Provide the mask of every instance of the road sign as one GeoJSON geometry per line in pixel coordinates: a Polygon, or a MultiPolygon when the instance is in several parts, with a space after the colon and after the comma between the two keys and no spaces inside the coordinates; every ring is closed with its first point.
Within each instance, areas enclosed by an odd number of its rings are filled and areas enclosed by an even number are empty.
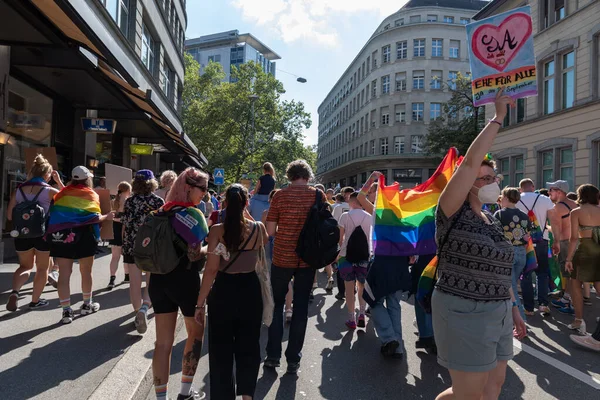
{"type": "Polygon", "coordinates": [[[224,169],[215,169],[213,174],[214,180],[214,184],[218,186],[223,185],[224,185],[224,169]]]}
{"type": "Polygon", "coordinates": [[[85,118],[81,118],[82,127],[83,131],[93,133],[114,133],[116,128],[117,121],[109,119],[85,118]]]}

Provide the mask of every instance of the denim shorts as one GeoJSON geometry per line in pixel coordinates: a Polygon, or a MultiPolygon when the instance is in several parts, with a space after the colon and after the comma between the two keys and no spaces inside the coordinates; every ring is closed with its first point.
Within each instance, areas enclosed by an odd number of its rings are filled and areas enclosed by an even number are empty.
{"type": "Polygon", "coordinates": [[[487,372],[493,370],[496,366],[498,361],[506,361],[513,358],[513,329],[512,306],[510,300],[485,302],[466,299],[442,292],[436,289],[432,296],[433,327],[438,353],[438,363],[446,368],[466,372],[487,372]]]}

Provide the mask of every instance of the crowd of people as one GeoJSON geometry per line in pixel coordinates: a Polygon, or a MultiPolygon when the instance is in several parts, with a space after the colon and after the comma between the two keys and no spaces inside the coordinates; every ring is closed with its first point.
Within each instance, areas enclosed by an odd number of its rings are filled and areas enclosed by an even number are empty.
{"type": "Polygon", "coordinates": [[[37,156],[26,180],[11,197],[8,210],[19,261],[6,307],[10,312],[18,310],[19,291],[36,267],[30,308],[37,309],[49,304],[41,295],[47,282],[57,285],[63,324],[73,323],[75,316],[71,303],[70,280],[75,259],[79,263],[83,301],[80,316],[97,312],[101,305],[92,298],[92,269],[99,242],[99,225],[112,220],[111,258],[107,290],[114,289],[121,256],[133,312],[133,327],[142,335],[148,328],[148,310],[154,310],[157,338],[152,362],[156,399],[167,399],[170,364],[178,312],[182,313],[187,334],[183,355],[181,384],[177,399],[203,399],[206,394],[192,388],[208,322],[211,399],[253,399],[261,361],[265,368],[279,368],[285,355],[287,374],[299,372],[307,325],[309,304],[317,283],[317,271],[297,253],[298,242],[312,209],[328,210],[339,227],[338,258],[325,267],[328,294],[337,286],[336,298],[347,303],[347,329],[365,328],[370,317],[381,344],[381,355],[394,359],[404,358],[403,329],[400,316],[401,300],[406,290],[415,294],[418,278],[437,254],[437,280],[431,300],[431,311],[415,300],[416,325],[420,334],[415,346],[437,355],[438,362],[449,370],[453,384],[436,398],[441,399],[498,398],[505,378],[507,362],[513,357],[513,339],[527,336],[526,317],[550,314],[552,305],[561,313],[573,315],[571,339],[579,345],[600,352],[600,322],[591,336],[587,332],[584,307],[592,303],[590,284],[600,294],[600,213],[598,188],[587,183],[571,193],[567,181],[547,182],[547,196],[529,179],[523,179],[518,187],[500,188],[501,178],[488,154],[512,99],[501,93],[496,100],[496,115],[474,141],[440,197],[435,216],[437,253],[426,255],[399,257],[392,268],[378,269],[373,264],[372,232],[380,172],[375,171],[359,191],[349,186],[338,190],[310,184],[313,177],[311,168],[304,160],[291,161],[286,170],[287,185],[279,185],[273,166],[267,162],[252,194],[241,184],[232,184],[221,194],[209,189],[209,175],[192,167],[178,174],[165,170],[158,181],[151,170],[138,170],[130,182],[120,182],[109,213],[103,214],[92,182],[93,174],[83,166],[75,167],[67,184],[43,156],[37,156]],[[265,255],[270,265],[269,291],[273,302],[265,360],[261,360],[260,335],[268,300],[257,270],[265,255]],[[142,257],[142,251],[154,251],[155,260],[176,260],[151,273],[142,257]],[[529,269],[527,245],[534,245],[537,265],[529,269]],[[556,276],[550,265],[555,256],[558,260],[560,287],[553,287],[556,276]],[[290,325],[285,353],[282,344],[285,324],[290,325]],[[369,289],[376,279],[377,291],[369,289]]]}

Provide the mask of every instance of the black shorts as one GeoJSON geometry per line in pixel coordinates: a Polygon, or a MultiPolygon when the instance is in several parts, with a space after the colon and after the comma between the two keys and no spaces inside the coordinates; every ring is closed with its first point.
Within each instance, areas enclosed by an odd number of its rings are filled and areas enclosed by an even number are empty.
{"type": "Polygon", "coordinates": [[[123,262],[126,263],[131,264],[135,264],[135,260],[133,255],[131,255],[123,254],[123,262]]]}
{"type": "Polygon", "coordinates": [[[122,228],[123,226],[121,222],[117,222],[113,221],[113,239],[109,240],[109,244],[113,246],[121,246],[123,245],[122,234],[122,228]]]}
{"type": "Polygon", "coordinates": [[[80,259],[95,256],[98,244],[94,231],[93,226],[84,226],[82,227],[62,230],[48,235],[48,239],[50,243],[50,255],[53,257],[69,259],[80,259]]]}
{"type": "Polygon", "coordinates": [[[193,267],[189,269],[185,266],[179,266],[174,270],[166,275],[151,274],[149,284],[149,294],[155,314],[160,314],[176,312],[179,308],[185,317],[194,317],[195,313],[195,309],[200,289],[200,277],[197,269],[193,267]]]}
{"type": "Polygon", "coordinates": [[[34,249],[41,252],[46,252],[50,251],[50,246],[48,242],[42,236],[37,238],[14,238],[15,250],[18,252],[25,252],[34,249]]]}

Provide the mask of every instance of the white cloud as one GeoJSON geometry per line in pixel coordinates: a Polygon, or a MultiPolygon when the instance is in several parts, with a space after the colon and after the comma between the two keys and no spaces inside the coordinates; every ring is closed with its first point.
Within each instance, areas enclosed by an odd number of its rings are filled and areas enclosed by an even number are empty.
{"type": "Polygon", "coordinates": [[[257,0],[231,0],[234,6],[240,10],[243,16],[259,25],[267,25],[274,29],[282,38],[284,42],[288,43],[300,40],[317,43],[329,47],[338,45],[338,33],[336,29],[336,19],[340,17],[367,12],[377,13],[381,17],[385,17],[401,8],[407,0],[396,2],[387,0],[257,0]]]}

